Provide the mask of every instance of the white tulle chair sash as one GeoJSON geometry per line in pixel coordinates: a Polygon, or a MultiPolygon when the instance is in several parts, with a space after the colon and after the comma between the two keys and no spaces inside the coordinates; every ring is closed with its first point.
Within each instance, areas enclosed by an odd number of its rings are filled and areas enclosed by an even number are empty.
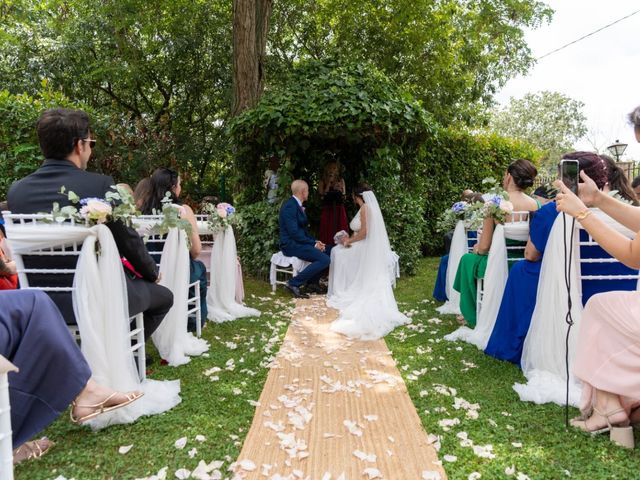
{"type": "MultiPolygon", "coordinates": [[[[542,262],[535,307],[530,326],[524,343],[521,364],[527,383],[514,385],[514,389],[519,395],[521,400],[542,403],[554,402],[561,405],[565,403],[567,374],[565,362],[567,326],[565,319],[567,311],[567,293],[564,268],[565,261],[564,242],[569,247],[572,221],[571,217],[565,216],[567,228],[565,233],[563,218],[564,214],[559,214],[554,223],[545,250],[542,262]]],[[[576,221],[576,230],[573,236],[573,260],[570,266],[572,317],[574,324],[569,335],[568,350],[569,372],[571,372],[580,325],[582,311],[580,273],[579,225],[576,221]]],[[[633,232],[621,225],[598,209],[592,209],[593,213],[610,227],[630,238],[636,236],[633,232]]],[[[569,404],[579,406],[581,391],[581,383],[570,374],[569,404]]]]}
{"type": "Polygon", "coordinates": [[[450,341],[462,340],[477,346],[481,351],[485,349],[493,330],[501,302],[508,276],[508,259],[506,239],[524,241],[528,239],[529,225],[528,221],[519,221],[496,225],[493,235],[484,278],[484,288],[482,306],[474,329],[463,326],[443,338],[450,341]]]}
{"type": "Polygon", "coordinates": [[[456,274],[460,261],[463,255],[468,252],[468,242],[464,222],[461,220],[457,222],[452,239],[447,266],[446,283],[445,289],[448,300],[442,305],[435,310],[442,314],[460,314],[460,294],[453,287],[456,274]]]}
{"type": "Polygon", "coordinates": [[[161,382],[151,380],[139,381],[129,341],[130,331],[126,284],[118,250],[110,230],[104,224],[91,227],[52,224],[16,225],[7,223],[7,234],[12,250],[17,254],[27,254],[32,251],[83,242],[74,277],[72,295],[74,311],[82,339],[82,351],[92,370],[92,377],[99,383],[121,391],[142,390],[146,393],[142,399],[116,411],[101,415],[89,423],[95,430],[111,424],[129,423],[144,415],[164,412],[179,403],[179,381],[161,382]],[[100,255],[95,255],[98,241],[100,246],[100,255]]]}
{"type": "Polygon", "coordinates": [[[232,227],[228,226],[224,231],[215,233],[210,269],[211,283],[207,296],[208,318],[217,323],[228,321],[243,317],[260,316],[261,312],[256,309],[247,307],[235,301],[236,284],[238,271],[237,266],[237,251],[234,233],[232,227]]]}
{"type": "Polygon", "coordinates": [[[172,307],[161,324],[153,334],[152,338],[161,356],[172,366],[178,366],[190,362],[190,356],[198,356],[209,350],[209,344],[203,338],[197,338],[187,330],[188,316],[188,306],[187,302],[190,279],[189,254],[185,230],[172,228],[167,235],[161,256],[160,269],[161,279],[159,283],[172,291],[174,300],[172,307]]]}

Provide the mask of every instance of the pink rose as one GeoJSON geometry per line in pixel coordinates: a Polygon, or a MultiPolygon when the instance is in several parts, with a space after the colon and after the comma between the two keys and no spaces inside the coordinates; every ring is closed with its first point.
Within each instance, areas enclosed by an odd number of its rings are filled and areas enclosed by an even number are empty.
{"type": "Polygon", "coordinates": [[[499,208],[502,210],[508,213],[514,212],[513,211],[514,207],[512,203],[510,201],[504,200],[500,202],[499,208]]]}
{"type": "Polygon", "coordinates": [[[111,205],[99,199],[91,199],[86,202],[86,204],[81,208],[80,212],[82,216],[89,220],[92,220],[99,224],[107,221],[107,217],[112,214],[112,209],[111,205]]]}
{"type": "Polygon", "coordinates": [[[226,218],[227,216],[227,212],[226,208],[218,206],[217,208],[217,212],[218,216],[222,218],[226,218]]]}

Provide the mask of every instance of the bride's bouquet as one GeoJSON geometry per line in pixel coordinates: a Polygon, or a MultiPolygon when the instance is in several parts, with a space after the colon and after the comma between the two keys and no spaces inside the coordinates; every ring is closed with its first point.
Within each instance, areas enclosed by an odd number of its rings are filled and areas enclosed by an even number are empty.
{"type": "Polygon", "coordinates": [[[333,238],[336,245],[344,245],[345,241],[349,238],[349,234],[344,230],[341,230],[335,234],[333,238]]]}
{"type": "Polygon", "coordinates": [[[490,177],[482,180],[483,185],[489,185],[490,188],[484,196],[485,200],[482,210],[482,217],[492,217],[497,223],[504,224],[506,217],[512,213],[514,208],[512,203],[508,199],[508,194],[496,180],[490,177]]]}

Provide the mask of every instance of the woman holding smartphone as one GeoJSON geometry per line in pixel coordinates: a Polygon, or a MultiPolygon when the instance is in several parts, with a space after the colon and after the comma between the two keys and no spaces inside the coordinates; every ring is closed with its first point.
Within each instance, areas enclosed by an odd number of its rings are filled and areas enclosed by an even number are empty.
{"type": "MultiPolygon", "coordinates": [[[[640,422],[640,293],[636,291],[615,291],[593,295],[585,306],[582,317],[573,372],[583,383],[581,406],[582,415],[570,421],[573,426],[589,433],[599,433],[610,432],[610,440],[627,448],[634,448],[634,437],[630,424],[640,422]]],[[[597,207],[618,222],[635,232],[640,231],[640,209],[620,201],[599,191],[596,184],[584,171],[579,174],[584,183],[579,186],[579,198],[560,181],[555,182],[560,191],[557,197],[557,209],[574,217],[602,248],[625,265],[640,270],[640,235],[630,239],[612,229],[591,213],[587,206],[597,207]]],[[[640,106],[629,115],[635,130],[636,139],[640,142],[640,106]]]]}

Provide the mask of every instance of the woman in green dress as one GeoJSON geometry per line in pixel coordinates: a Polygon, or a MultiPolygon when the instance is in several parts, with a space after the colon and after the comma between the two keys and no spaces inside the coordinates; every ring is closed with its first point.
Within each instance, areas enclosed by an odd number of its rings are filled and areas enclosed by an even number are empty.
{"type": "MultiPolygon", "coordinates": [[[[476,322],[477,280],[483,278],[486,270],[488,255],[491,246],[495,223],[494,218],[488,217],[483,220],[482,233],[473,249],[473,253],[465,254],[460,261],[454,282],[453,288],[460,293],[460,308],[462,315],[458,317],[459,321],[473,328],[476,322]]],[[[526,160],[519,159],[511,163],[508,167],[503,178],[503,187],[512,203],[514,212],[524,211],[535,212],[539,207],[539,203],[524,192],[527,188],[531,187],[537,174],[537,170],[533,164],[526,160]]]]}

